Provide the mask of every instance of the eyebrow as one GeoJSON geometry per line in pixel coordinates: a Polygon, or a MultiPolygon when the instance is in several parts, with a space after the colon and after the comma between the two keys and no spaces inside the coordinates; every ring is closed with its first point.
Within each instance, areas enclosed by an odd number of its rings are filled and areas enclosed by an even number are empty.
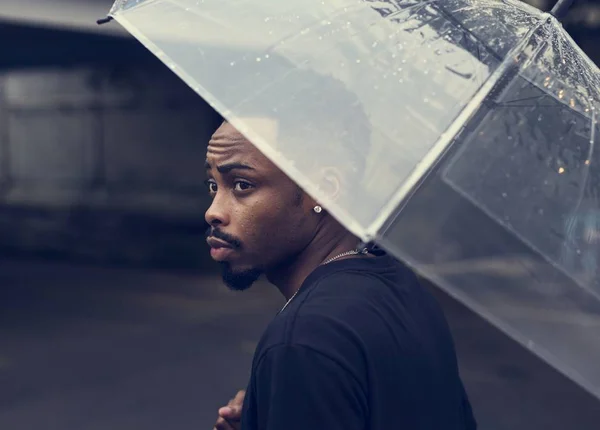
{"type": "MultiPolygon", "coordinates": [[[[217,171],[222,174],[226,174],[234,170],[255,170],[254,168],[245,164],[236,162],[225,164],[216,166],[217,171]]],[[[213,168],[207,160],[205,163],[205,169],[209,170],[213,168]]]]}

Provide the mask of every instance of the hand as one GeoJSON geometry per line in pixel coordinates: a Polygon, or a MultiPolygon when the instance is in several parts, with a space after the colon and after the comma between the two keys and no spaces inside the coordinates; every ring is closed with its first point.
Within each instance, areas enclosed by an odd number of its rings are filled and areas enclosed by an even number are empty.
{"type": "Polygon", "coordinates": [[[242,408],[245,395],[245,391],[242,390],[238,392],[234,398],[230,400],[227,406],[220,408],[218,412],[219,416],[215,425],[214,430],[241,430],[241,422],[242,408]]]}

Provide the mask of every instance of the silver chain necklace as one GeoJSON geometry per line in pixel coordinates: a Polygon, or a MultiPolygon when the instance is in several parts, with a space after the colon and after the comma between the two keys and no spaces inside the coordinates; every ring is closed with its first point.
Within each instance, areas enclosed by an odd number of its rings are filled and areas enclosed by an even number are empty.
{"type": "MultiPolygon", "coordinates": [[[[361,250],[352,250],[344,252],[326,260],[320,265],[325,265],[330,263],[336,260],[347,256],[354,255],[363,255],[368,253],[368,248],[365,248],[361,250]]],[[[300,290],[299,288],[292,296],[284,305],[279,312],[280,314],[296,296],[300,290]]]]}

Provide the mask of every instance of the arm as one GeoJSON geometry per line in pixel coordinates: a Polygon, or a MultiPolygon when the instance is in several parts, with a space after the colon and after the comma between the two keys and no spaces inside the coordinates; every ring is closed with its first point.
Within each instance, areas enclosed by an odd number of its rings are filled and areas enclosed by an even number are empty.
{"type": "Polygon", "coordinates": [[[285,430],[328,429],[361,430],[366,428],[367,404],[363,389],[353,375],[335,361],[319,352],[304,346],[280,345],[269,350],[261,359],[258,365],[256,375],[256,408],[258,428],[262,430],[285,430]]]}

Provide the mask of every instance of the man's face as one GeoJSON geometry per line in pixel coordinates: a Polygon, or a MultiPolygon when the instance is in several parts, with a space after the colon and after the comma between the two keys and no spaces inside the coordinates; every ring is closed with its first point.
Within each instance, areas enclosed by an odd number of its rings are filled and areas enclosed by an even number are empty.
{"type": "Polygon", "coordinates": [[[234,128],[228,123],[223,123],[210,140],[206,156],[207,184],[213,202],[204,217],[211,227],[208,233],[208,242],[211,247],[211,257],[222,264],[224,281],[233,289],[240,290],[248,288],[263,272],[275,269],[294,258],[314,237],[318,217],[311,211],[315,203],[298,188],[296,184],[263,155],[234,128]]]}

